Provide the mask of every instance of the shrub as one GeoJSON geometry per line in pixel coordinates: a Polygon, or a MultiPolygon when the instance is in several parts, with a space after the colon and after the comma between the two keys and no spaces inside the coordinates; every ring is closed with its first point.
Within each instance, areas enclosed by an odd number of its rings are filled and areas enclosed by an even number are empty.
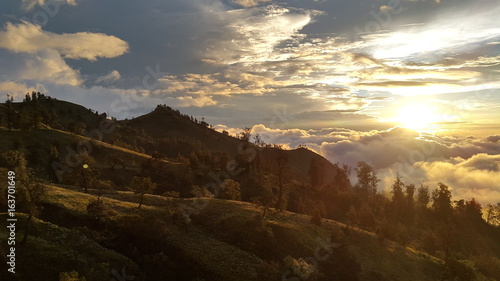
{"type": "Polygon", "coordinates": [[[219,198],[223,199],[232,200],[240,200],[241,198],[241,194],[240,185],[239,183],[235,181],[230,179],[226,179],[220,186],[220,191],[219,198]]]}

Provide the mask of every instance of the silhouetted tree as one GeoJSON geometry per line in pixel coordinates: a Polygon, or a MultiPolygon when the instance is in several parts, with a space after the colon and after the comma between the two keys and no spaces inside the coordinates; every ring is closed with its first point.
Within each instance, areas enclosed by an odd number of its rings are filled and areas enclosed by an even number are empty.
{"type": "Polygon", "coordinates": [[[264,146],[265,144],[265,143],[262,139],[260,135],[261,134],[257,134],[253,137],[254,139],[254,143],[258,146],[264,146]]]}
{"type": "Polygon", "coordinates": [[[322,189],[321,188],[322,184],[323,185],[326,172],[325,167],[324,165],[315,159],[311,159],[310,166],[308,172],[309,180],[312,188],[316,190],[322,189]]]}
{"type": "Polygon", "coordinates": [[[263,207],[263,212],[262,217],[263,219],[266,215],[269,208],[275,205],[277,200],[277,196],[272,192],[271,184],[269,179],[265,177],[262,177],[261,180],[262,190],[260,195],[252,198],[252,202],[263,207]]]}
{"type": "Polygon", "coordinates": [[[486,214],[486,222],[489,224],[493,225],[500,226],[500,203],[495,204],[497,205],[492,205],[491,203],[487,205],[486,214]]]}
{"type": "Polygon", "coordinates": [[[351,206],[348,213],[347,214],[347,218],[348,224],[350,227],[354,227],[358,225],[359,217],[358,219],[358,214],[354,206],[351,206]]]}
{"type": "Polygon", "coordinates": [[[376,223],[374,214],[373,213],[372,208],[365,202],[361,207],[358,215],[359,225],[361,228],[369,231],[373,231],[375,228],[376,223]]]}
{"type": "Polygon", "coordinates": [[[251,131],[252,129],[248,127],[247,127],[241,132],[240,133],[240,139],[246,142],[249,142],[251,137],[251,131]]]}
{"type": "Polygon", "coordinates": [[[422,209],[426,209],[428,206],[430,202],[431,196],[430,198],[429,188],[428,186],[424,186],[423,184],[419,187],[418,191],[417,200],[418,207],[422,209]]]}
{"type": "Polygon", "coordinates": [[[9,132],[10,132],[13,127],[15,120],[15,115],[16,113],[12,106],[13,100],[13,96],[9,95],[7,95],[7,99],[5,104],[6,108],[6,117],[7,125],[9,132]]]}
{"type": "Polygon", "coordinates": [[[28,92],[25,96],[24,100],[22,101],[25,102],[30,102],[31,101],[31,97],[29,93],[28,92]]]}
{"type": "Polygon", "coordinates": [[[275,156],[274,162],[275,166],[275,174],[277,178],[278,191],[277,202],[277,209],[281,211],[284,207],[284,189],[286,178],[286,174],[288,166],[289,159],[285,151],[280,149],[275,156]]]}
{"type": "Polygon", "coordinates": [[[147,177],[140,177],[134,176],[131,181],[129,186],[133,191],[134,193],[139,195],[140,196],[140,200],[138,208],[142,206],[144,195],[148,193],[152,193],[156,188],[157,187],[156,183],[152,182],[151,178],[147,177]]]}
{"type": "Polygon", "coordinates": [[[432,199],[433,203],[432,206],[435,213],[438,217],[445,221],[451,217],[453,209],[451,203],[451,191],[448,186],[440,182],[439,181],[437,189],[433,191],[432,195],[432,199]]]}
{"type": "Polygon", "coordinates": [[[33,100],[33,106],[31,110],[31,113],[29,118],[30,122],[30,128],[33,128],[38,129],[39,127],[39,125],[42,121],[41,111],[40,106],[40,102],[38,98],[34,99],[33,100]]]}
{"type": "Polygon", "coordinates": [[[363,197],[372,197],[377,191],[377,185],[380,181],[377,177],[376,173],[373,168],[373,167],[365,162],[361,161],[357,163],[357,167],[356,169],[358,182],[355,186],[356,190],[357,190],[361,193],[363,197]]]}
{"type": "Polygon", "coordinates": [[[416,189],[414,184],[409,184],[405,186],[405,200],[404,213],[403,211],[404,217],[404,221],[405,221],[407,225],[411,225],[413,223],[415,215],[415,200],[414,198],[416,189]]]}
{"type": "Polygon", "coordinates": [[[479,222],[483,221],[482,216],[483,216],[481,204],[474,198],[470,199],[472,200],[467,201],[463,200],[463,199],[456,202],[456,206],[455,208],[458,215],[461,219],[465,219],[467,223],[470,223],[479,222]]]}

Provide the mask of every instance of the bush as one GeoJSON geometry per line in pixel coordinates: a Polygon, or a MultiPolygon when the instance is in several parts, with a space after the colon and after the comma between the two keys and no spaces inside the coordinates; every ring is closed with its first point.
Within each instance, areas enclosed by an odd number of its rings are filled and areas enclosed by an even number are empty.
{"type": "Polygon", "coordinates": [[[94,220],[98,223],[105,221],[106,221],[111,212],[111,210],[104,202],[99,200],[97,200],[90,202],[87,206],[87,214],[94,220]]]}
{"type": "Polygon", "coordinates": [[[223,199],[232,200],[240,200],[241,198],[241,194],[240,185],[239,183],[235,181],[230,179],[226,179],[220,186],[220,191],[219,198],[223,199]]]}

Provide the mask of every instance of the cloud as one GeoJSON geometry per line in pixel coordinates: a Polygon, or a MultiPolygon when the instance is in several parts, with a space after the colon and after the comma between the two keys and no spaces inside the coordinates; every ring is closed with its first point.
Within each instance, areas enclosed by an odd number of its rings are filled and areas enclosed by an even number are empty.
{"type": "Polygon", "coordinates": [[[199,96],[195,97],[189,96],[182,96],[180,97],[168,97],[164,99],[167,103],[168,104],[172,106],[181,108],[190,107],[200,107],[213,106],[217,104],[218,103],[209,96],[199,96]]]}
{"type": "MultiPolygon", "coordinates": [[[[418,185],[422,183],[428,185],[432,188],[436,187],[438,182],[442,182],[450,186],[456,199],[469,199],[474,197],[483,204],[500,201],[500,144],[495,142],[498,136],[493,136],[483,139],[450,137],[440,138],[435,136],[422,134],[412,130],[398,127],[390,130],[380,131],[361,132],[347,129],[332,128],[319,130],[279,129],[272,129],[262,125],[257,125],[252,128],[254,134],[259,133],[265,142],[282,144],[287,148],[295,148],[300,144],[304,144],[310,149],[322,155],[333,163],[347,164],[354,167],[358,161],[366,161],[376,169],[381,180],[379,191],[389,193],[391,185],[397,173],[403,177],[404,182],[418,185]]],[[[240,133],[240,129],[224,128],[233,134],[240,133]]]]}
{"type": "Polygon", "coordinates": [[[233,0],[233,2],[237,4],[246,8],[251,7],[257,6],[261,4],[262,3],[267,3],[273,1],[271,0],[233,0]]]}
{"type": "Polygon", "coordinates": [[[97,83],[109,83],[114,82],[120,79],[121,77],[120,73],[116,70],[112,70],[109,74],[102,76],[98,77],[96,80],[97,83]]]}
{"type": "Polygon", "coordinates": [[[500,142],[500,135],[496,135],[494,136],[490,136],[486,139],[491,142],[496,143],[500,142]]]}
{"type": "Polygon", "coordinates": [[[459,57],[476,53],[481,46],[489,42],[493,42],[500,38],[498,26],[499,20],[496,16],[500,10],[500,6],[496,5],[497,6],[478,11],[474,11],[470,9],[464,9],[459,12],[447,14],[440,13],[437,17],[424,25],[398,30],[398,31],[374,34],[365,37],[367,45],[366,50],[375,57],[379,59],[402,59],[406,61],[435,61],[447,57],[459,57]]]}
{"type": "MultiPolygon", "coordinates": [[[[333,163],[337,162],[355,167],[358,161],[366,161],[376,169],[381,180],[379,190],[386,193],[390,192],[391,184],[398,173],[402,177],[405,183],[423,184],[428,185],[432,188],[436,187],[438,182],[443,182],[452,188],[455,199],[469,199],[474,197],[483,204],[500,201],[500,145],[495,142],[498,136],[494,136],[483,139],[450,137],[440,138],[435,136],[422,134],[412,130],[397,127],[390,130],[363,132],[338,128],[327,128],[319,130],[284,129],[271,129],[261,124],[253,126],[252,135],[259,134],[266,143],[278,143],[289,149],[295,148],[300,144],[304,144],[310,149],[322,155],[333,163]],[[463,151],[469,152],[465,159],[458,155],[464,155],[463,151]]],[[[234,136],[243,130],[239,128],[232,128],[222,125],[216,125],[216,129],[225,130],[234,136]]]]}
{"type": "Polygon", "coordinates": [[[379,10],[381,11],[385,11],[387,12],[391,10],[391,9],[390,7],[386,5],[381,5],[383,6],[380,6],[379,10]]]}
{"type": "Polygon", "coordinates": [[[65,4],[73,6],[77,6],[76,0],[49,0],[51,1],[43,0],[22,0],[22,8],[26,10],[32,10],[34,7],[39,6],[43,6],[47,4],[53,4],[57,3],[57,5],[61,4],[65,4]]]}
{"type": "Polygon", "coordinates": [[[484,205],[491,202],[500,202],[500,187],[498,184],[500,181],[500,174],[499,170],[500,160],[500,155],[477,154],[469,159],[455,159],[452,161],[441,161],[428,163],[426,162],[419,162],[416,166],[420,168],[425,172],[428,184],[434,184],[440,181],[450,186],[453,190],[453,195],[457,198],[469,199],[473,197],[480,201],[484,205]]]}
{"type": "Polygon", "coordinates": [[[43,31],[40,26],[26,22],[16,25],[11,23],[7,23],[3,31],[0,31],[0,47],[11,51],[15,53],[26,53],[33,54],[41,50],[57,50],[64,58],[75,59],[85,59],[94,61],[98,58],[113,58],[122,55],[128,51],[128,44],[124,41],[114,36],[97,33],[81,32],[69,34],[56,34],[51,32],[43,31]]]}
{"type": "Polygon", "coordinates": [[[244,73],[232,71],[226,71],[225,73],[203,74],[189,74],[176,76],[172,75],[165,76],[159,79],[159,89],[155,92],[170,95],[188,94],[197,95],[221,95],[250,94],[259,95],[271,91],[275,87],[284,83],[276,82],[272,79],[265,77],[248,73],[244,73]]]}
{"type": "MultiPolygon", "coordinates": [[[[64,60],[57,51],[48,49],[50,50],[40,50],[33,54],[23,53],[11,54],[3,56],[3,62],[10,67],[8,68],[0,67],[0,80],[9,80],[18,82],[21,81],[35,81],[32,83],[41,83],[39,84],[49,83],[75,85],[80,85],[83,81],[78,70],[72,69],[64,60]]],[[[6,53],[6,51],[0,49],[0,56],[6,53]]]]}
{"type": "Polygon", "coordinates": [[[224,64],[244,63],[253,64],[269,61],[271,58],[276,59],[278,54],[274,52],[279,43],[294,38],[302,28],[311,22],[312,18],[320,13],[317,11],[285,8],[278,5],[270,5],[263,7],[255,7],[250,9],[226,11],[223,15],[224,21],[227,25],[218,32],[223,32],[224,36],[218,36],[219,40],[207,40],[205,58],[224,64]]]}
{"type": "Polygon", "coordinates": [[[19,83],[12,81],[0,81],[0,93],[13,95],[15,99],[22,97],[27,93],[31,93],[33,91],[41,91],[43,92],[45,90],[42,85],[36,85],[36,87],[30,87],[23,83],[19,83]]]}

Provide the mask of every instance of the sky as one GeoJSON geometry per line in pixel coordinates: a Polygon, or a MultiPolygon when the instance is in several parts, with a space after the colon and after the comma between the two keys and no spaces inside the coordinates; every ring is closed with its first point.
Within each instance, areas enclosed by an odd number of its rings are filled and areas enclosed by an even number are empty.
{"type": "Polygon", "coordinates": [[[78,103],[120,119],[131,118],[152,111],[157,104],[166,104],[198,119],[203,118],[218,129],[235,133],[249,126],[267,142],[280,143],[291,149],[303,144],[334,162],[355,166],[358,161],[366,161],[377,169],[382,180],[379,189],[387,193],[396,173],[400,174],[405,182],[435,186],[440,181],[449,184],[455,195],[467,199],[474,197],[484,204],[500,201],[500,19],[500,2],[493,0],[303,0],[284,1],[263,0],[5,0],[0,2],[0,95],[12,94],[19,102],[27,91],[40,91],[53,97],[78,103]]]}

